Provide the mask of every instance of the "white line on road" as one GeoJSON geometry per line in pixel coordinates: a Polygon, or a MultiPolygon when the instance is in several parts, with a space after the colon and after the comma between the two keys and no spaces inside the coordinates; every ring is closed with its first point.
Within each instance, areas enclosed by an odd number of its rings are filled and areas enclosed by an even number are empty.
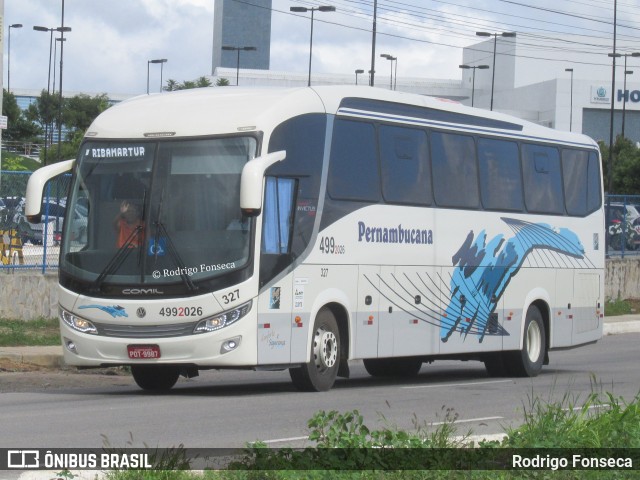
{"type": "Polygon", "coordinates": [[[476,385],[480,385],[500,383],[510,383],[514,380],[510,380],[504,379],[506,380],[498,380],[478,382],[468,382],[464,383],[444,384],[425,385],[409,386],[404,386],[400,388],[407,389],[435,388],[446,387],[471,386],[476,385]]]}
{"type": "Polygon", "coordinates": [[[443,421],[445,422],[436,422],[430,423],[431,426],[435,426],[447,424],[452,423],[456,424],[477,422],[493,420],[504,419],[504,417],[500,416],[493,416],[491,417],[484,417],[468,419],[458,420],[451,422],[443,421]]]}
{"type": "Polygon", "coordinates": [[[308,440],[308,436],[304,436],[300,437],[293,437],[287,438],[275,439],[263,441],[263,443],[268,444],[276,443],[291,442],[295,441],[308,440]]]}

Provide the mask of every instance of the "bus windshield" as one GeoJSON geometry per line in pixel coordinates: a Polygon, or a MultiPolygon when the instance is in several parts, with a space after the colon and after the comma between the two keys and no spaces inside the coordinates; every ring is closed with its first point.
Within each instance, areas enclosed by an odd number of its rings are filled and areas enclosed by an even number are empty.
{"type": "Polygon", "coordinates": [[[242,217],[239,205],[240,178],[243,165],[256,155],[257,140],[249,135],[212,139],[145,141],[87,141],[82,146],[67,208],[67,219],[62,237],[60,270],[96,291],[104,285],[158,285],[181,284],[188,290],[194,290],[196,282],[222,276],[246,266],[250,255],[251,221],[242,217]]]}

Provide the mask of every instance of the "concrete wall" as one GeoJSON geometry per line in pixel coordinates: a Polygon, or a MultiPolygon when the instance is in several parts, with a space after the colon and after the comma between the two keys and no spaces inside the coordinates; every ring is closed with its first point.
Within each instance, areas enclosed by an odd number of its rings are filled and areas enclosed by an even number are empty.
{"type": "Polygon", "coordinates": [[[57,288],[57,272],[45,274],[30,272],[20,272],[10,273],[0,272],[0,318],[32,320],[42,317],[47,318],[57,317],[58,292],[57,288]]]}
{"type": "MultiPolygon", "coordinates": [[[[57,273],[49,273],[44,275],[32,272],[3,273],[3,271],[0,275],[0,318],[32,320],[40,317],[51,318],[57,317],[57,308],[58,296],[56,287],[57,283],[57,273]]],[[[607,260],[607,268],[605,286],[605,293],[606,299],[640,299],[640,257],[622,259],[618,258],[607,260]]]]}
{"type": "Polygon", "coordinates": [[[622,259],[618,258],[607,260],[607,271],[605,283],[605,294],[607,299],[640,299],[640,258],[636,257],[622,259]]]}

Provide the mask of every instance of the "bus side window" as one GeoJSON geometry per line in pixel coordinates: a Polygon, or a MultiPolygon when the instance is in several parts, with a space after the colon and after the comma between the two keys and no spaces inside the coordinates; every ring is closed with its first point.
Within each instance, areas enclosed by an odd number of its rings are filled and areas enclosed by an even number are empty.
{"type": "Polygon", "coordinates": [[[427,135],[425,131],[417,129],[384,125],[379,128],[379,135],[382,177],[382,188],[384,200],[391,203],[414,205],[430,205],[432,196],[431,187],[429,157],[427,135]]]}
{"type": "Polygon", "coordinates": [[[466,135],[437,132],[432,132],[431,137],[431,154],[433,170],[433,178],[435,201],[438,206],[464,208],[479,208],[479,197],[478,174],[474,138],[466,135]]]}
{"type": "Polygon", "coordinates": [[[535,213],[564,214],[565,210],[564,203],[559,153],[557,148],[547,146],[530,144],[522,144],[522,158],[525,198],[526,207],[529,212],[535,213]]]}
{"type": "Polygon", "coordinates": [[[522,178],[518,146],[515,142],[493,139],[480,138],[477,142],[482,203],[486,209],[495,210],[522,211],[524,207],[523,202],[523,195],[522,178]]]}
{"type": "Polygon", "coordinates": [[[296,189],[296,180],[287,178],[266,177],[265,182],[265,199],[264,204],[262,242],[262,253],[271,254],[284,254],[289,253],[291,238],[291,229],[293,217],[293,208],[296,189]]]}
{"type": "Polygon", "coordinates": [[[377,145],[374,125],[365,122],[337,119],[334,124],[334,128],[329,169],[328,188],[331,199],[377,202],[380,200],[380,178],[377,154],[377,145]]]}

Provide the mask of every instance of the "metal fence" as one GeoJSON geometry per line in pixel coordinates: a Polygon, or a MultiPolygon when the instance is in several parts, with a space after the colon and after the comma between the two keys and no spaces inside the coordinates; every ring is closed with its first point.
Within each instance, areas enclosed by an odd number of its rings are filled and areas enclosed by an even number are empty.
{"type": "Polygon", "coordinates": [[[43,274],[49,269],[57,269],[58,265],[60,236],[66,205],[66,199],[70,181],[70,174],[62,175],[51,180],[45,187],[45,195],[43,201],[43,213],[42,222],[38,224],[33,224],[27,221],[24,209],[26,186],[32,172],[1,171],[0,176],[0,270],[6,273],[22,269],[40,270],[43,274]]]}
{"type": "MultiPolygon", "coordinates": [[[[0,176],[0,251],[1,258],[0,271],[12,272],[18,269],[26,269],[39,270],[43,272],[58,268],[60,235],[66,204],[66,199],[70,181],[70,174],[62,175],[47,183],[43,205],[43,218],[41,224],[32,224],[27,222],[24,212],[24,198],[27,182],[32,172],[1,171],[0,176]]],[[[605,201],[607,223],[606,241],[608,257],[640,256],[640,195],[609,195],[605,201]]]]}

